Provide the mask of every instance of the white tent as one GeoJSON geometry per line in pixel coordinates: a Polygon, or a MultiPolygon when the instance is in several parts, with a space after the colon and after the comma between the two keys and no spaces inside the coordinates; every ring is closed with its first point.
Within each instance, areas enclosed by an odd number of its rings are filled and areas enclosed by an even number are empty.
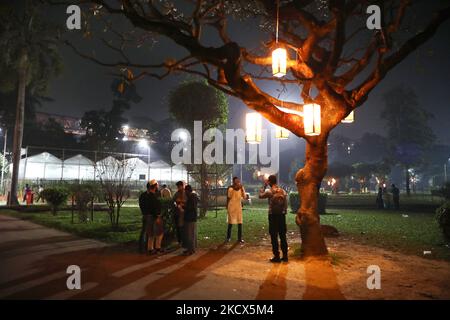
{"type": "MultiPolygon", "coordinates": [[[[20,160],[19,173],[19,179],[25,179],[30,180],[37,179],[58,180],[61,178],[62,170],[62,161],[58,158],[48,152],[44,152],[39,154],[25,158],[20,160]]],[[[9,169],[12,173],[12,163],[9,169]]]]}
{"type": "Polygon", "coordinates": [[[95,172],[94,162],[80,154],[67,159],[63,163],[64,168],[63,171],[63,179],[68,180],[94,180],[95,172]]]}
{"type": "Polygon", "coordinates": [[[141,180],[147,180],[148,173],[149,169],[147,163],[146,163],[142,160],[136,157],[137,158],[130,158],[126,160],[128,166],[129,165],[133,170],[131,180],[136,180],[134,181],[141,180]]]}
{"type": "Polygon", "coordinates": [[[187,181],[187,170],[184,165],[179,164],[174,166],[173,165],[171,172],[171,181],[187,181]]]}

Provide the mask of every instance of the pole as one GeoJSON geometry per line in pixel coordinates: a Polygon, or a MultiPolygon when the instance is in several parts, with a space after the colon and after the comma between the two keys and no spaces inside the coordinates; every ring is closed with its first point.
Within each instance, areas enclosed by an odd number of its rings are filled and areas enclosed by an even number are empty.
{"type": "Polygon", "coordinates": [[[147,149],[147,158],[148,170],[147,181],[150,181],[150,146],[148,146],[147,149]]]}
{"type": "Polygon", "coordinates": [[[3,153],[2,166],[1,177],[0,188],[3,194],[4,194],[5,190],[4,185],[4,174],[6,162],[6,156],[7,138],[8,130],[7,128],[5,129],[4,140],[3,153]]]}

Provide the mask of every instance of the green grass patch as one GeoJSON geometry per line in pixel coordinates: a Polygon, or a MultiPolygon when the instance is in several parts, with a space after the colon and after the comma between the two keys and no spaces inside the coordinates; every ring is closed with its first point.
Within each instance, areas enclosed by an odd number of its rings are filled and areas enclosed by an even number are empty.
{"type": "MultiPolygon", "coordinates": [[[[322,223],[335,226],[344,237],[352,239],[356,242],[380,247],[409,254],[423,256],[423,251],[431,251],[432,253],[429,257],[440,259],[450,260],[450,250],[432,214],[358,209],[328,209],[329,213],[321,216],[322,223]],[[401,215],[407,214],[408,218],[401,215]]],[[[9,210],[1,210],[0,214],[7,214],[29,220],[40,224],[88,238],[93,238],[107,242],[118,243],[137,242],[141,225],[141,216],[138,207],[125,207],[122,211],[119,229],[114,229],[110,226],[107,212],[94,212],[94,220],[86,223],[79,223],[76,214],[72,225],[70,212],[59,212],[55,217],[48,212],[34,213],[21,213],[9,210]]],[[[208,213],[207,217],[198,221],[198,239],[200,247],[208,247],[224,242],[226,235],[226,209],[219,209],[217,213],[213,210],[208,213]]],[[[243,235],[247,243],[254,244],[260,243],[262,239],[269,239],[267,217],[267,207],[260,202],[253,206],[244,208],[244,216],[243,235]]],[[[294,214],[287,214],[288,232],[297,231],[294,214]]],[[[237,227],[233,227],[232,239],[237,239],[237,227]]],[[[339,263],[341,257],[335,257],[335,263],[339,263]]]]}

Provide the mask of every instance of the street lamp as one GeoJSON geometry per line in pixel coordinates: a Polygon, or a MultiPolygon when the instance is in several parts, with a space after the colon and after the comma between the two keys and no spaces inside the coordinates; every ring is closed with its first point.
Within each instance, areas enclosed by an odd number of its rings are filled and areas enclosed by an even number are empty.
{"type": "Polygon", "coordinates": [[[138,147],[142,149],[147,149],[147,163],[148,169],[147,176],[147,180],[150,180],[150,163],[151,165],[150,158],[150,150],[151,152],[150,144],[150,140],[148,140],[144,138],[143,138],[138,141],[138,147]]]}

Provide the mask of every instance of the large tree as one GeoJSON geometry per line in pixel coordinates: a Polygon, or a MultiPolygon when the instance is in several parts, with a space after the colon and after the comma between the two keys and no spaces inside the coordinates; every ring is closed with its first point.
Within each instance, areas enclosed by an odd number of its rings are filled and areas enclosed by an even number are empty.
{"type": "Polygon", "coordinates": [[[417,96],[413,90],[404,86],[396,86],[384,94],[385,106],[381,116],[386,122],[387,130],[391,152],[390,160],[402,166],[405,174],[405,186],[408,197],[410,194],[410,169],[414,166],[419,166],[424,164],[426,152],[430,150],[435,138],[433,131],[428,122],[432,116],[432,114],[419,105],[417,96]]]}
{"type": "MultiPolygon", "coordinates": [[[[301,207],[298,211],[296,220],[300,227],[304,256],[327,254],[327,250],[321,230],[317,206],[318,195],[317,188],[327,170],[327,139],[331,131],[352,111],[364,103],[371,92],[393,68],[434,35],[438,28],[450,17],[450,6],[432,2],[436,8],[434,14],[422,25],[422,19],[407,19],[414,3],[404,0],[369,1],[361,0],[331,0],[327,1],[297,0],[280,1],[279,14],[279,40],[277,45],[274,35],[274,29],[277,13],[277,0],[212,0],[170,1],[125,0],[117,1],[92,0],[77,2],[84,5],[84,11],[92,16],[96,23],[104,22],[112,34],[104,43],[113,55],[107,56],[93,56],[77,48],[77,44],[69,43],[79,54],[105,66],[123,68],[135,68],[141,70],[135,79],[150,77],[161,79],[174,72],[184,72],[198,75],[207,79],[209,84],[242,101],[251,109],[261,114],[270,121],[289,130],[296,135],[306,140],[306,155],[305,166],[297,172],[295,179],[301,198],[301,207]],[[179,58],[172,52],[166,52],[167,60],[160,62],[133,58],[131,52],[139,47],[148,54],[148,46],[156,48],[160,42],[153,40],[159,36],[168,38],[181,48],[185,55],[179,58]],[[279,106],[301,112],[305,103],[318,103],[321,107],[322,134],[315,136],[305,135],[302,116],[281,110],[279,106]],[[270,52],[278,45],[288,49],[288,75],[282,78],[273,77],[268,69],[272,63],[270,52]],[[263,89],[273,88],[276,84],[297,87],[300,93],[300,102],[283,101],[263,89]],[[382,13],[381,30],[369,30],[366,26],[368,4],[379,4],[382,13]],[[244,43],[242,35],[247,28],[253,28],[254,34],[244,43]],[[405,26],[412,23],[422,29],[412,33],[405,32],[405,26]],[[241,32],[228,33],[231,23],[236,24],[236,29],[246,23],[246,28],[240,28],[241,32]],[[125,25],[123,20],[129,22],[134,30],[119,29],[125,25]],[[254,43],[257,38],[261,39],[262,45],[254,43]]],[[[86,19],[87,32],[91,34],[103,28],[92,28],[86,19]]],[[[430,8],[431,4],[422,4],[421,13],[430,8]]]]}
{"type": "MultiPolygon", "coordinates": [[[[169,110],[171,115],[180,125],[191,133],[191,139],[194,139],[194,121],[202,121],[202,136],[205,131],[211,128],[218,128],[225,125],[228,120],[228,101],[226,95],[221,91],[207,84],[204,80],[200,81],[188,81],[181,84],[169,93],[169,110]]],[[[208,164],[203,160],[199,165],[192,160],[192,164],[186,164],[194,179],[201,185],[200,204],[201,204],[200,213],[201,218],[205,216],[209,205],[209,190],[215,179],[221,180],[227,171],[227,166],[220,164],[208,164]],[[219,175],[219,177],[212,179],[213,175],[219,175]]],[[[206,145],[200,137],[202,154],[206,145]]]]}
{"type": "Polygon", "coordinates": [[[13,137],[12,161],[13,167],[11,178],[11,191],[7,204],[18,204],[17,193],[19,167],[24,129],[25,107],[28,92],[31,97],[45,93],[49,80],[60,72],[62,66],[57,46],[58,28],[46,21],[40,7],[35,5],[35,1],[7,1],[0,6],[0,71],[2,75],[0,79],[0,91],[5,95],[14,94],[16,98],[15,123],[13,137]]]}

